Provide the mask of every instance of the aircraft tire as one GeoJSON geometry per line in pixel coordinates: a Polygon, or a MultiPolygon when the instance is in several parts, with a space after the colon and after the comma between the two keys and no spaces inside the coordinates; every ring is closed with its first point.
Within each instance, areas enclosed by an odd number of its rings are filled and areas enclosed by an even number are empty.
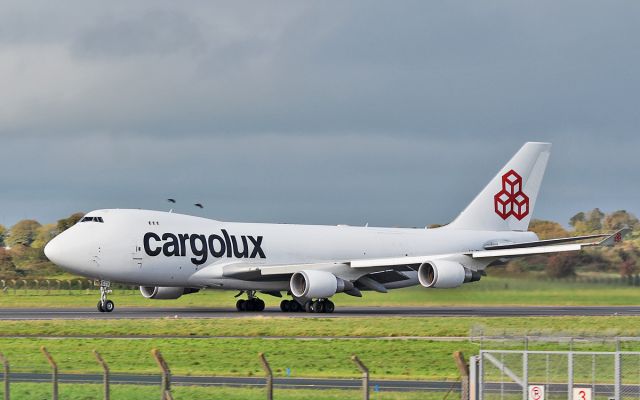
{"type": "Polygon", "coordinates": [[[328,300],[325,302],[324,311],[324,312],[329,313],[333,313],[335,309],[335,305],[332,301],[328,300]]]}
{"type": "Polygon", "coordinates": [[[260,311],[258,312],[264,311],[265,307],[265,303],[264,301],[260,299],[256,299],[255,302],[255,311],[260,311]]]}
{"type": "Polygon", "coordinates": [[[314,302],[310,301],[307,301],[304,306],[304,311],[309,312],[307,313],[313,312],[312,303],[314,302]]]}
{"type": "Polygon", "coordinates": [[[236,307],[237,311],[244,311],[246,310],[245,305],[245,300],[241,299],[236,302],[236,307]]]}
{"type": "Polygon", "coordinates": [[[114,310],[115,306],[113,301],[109,300],[108,299],[105,303],[104,308],[103,306],[104,312],[111,312],[114,310]]]}
{"type": "Polygon", "coordinates": [[[98,301],[97,306],[97,310],[100,312],[105,312],[105,311],[102,306],[102,302],[100,301],[98,301]]]}
{"type": "Polygon", "coordinates": [[[293,300],[290,303],[290,311],[293,312],[299,312],[301,307],[299,303],[297,301],[293,300]]]}
{"type": "Polygon", "coordinates": [[[286,300],[282,300],[280,304],[280,308],[282,312],[289,312],[290,310],[290,301],[285,299],[286,300]]]}

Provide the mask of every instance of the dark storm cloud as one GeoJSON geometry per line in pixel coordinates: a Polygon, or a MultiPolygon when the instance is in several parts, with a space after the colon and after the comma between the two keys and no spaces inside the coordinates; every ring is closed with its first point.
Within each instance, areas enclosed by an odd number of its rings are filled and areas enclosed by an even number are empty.
{"type": "Polygon", "coordinates": [[[153,2],[36,4],[6,3],[0,16],[0,123],[5,191],[1,200],[0,223],[10,224],[25,216],[51,221],[73,211],[107,207],[165,207],[161,200],[168,196],[184,198],[184,205],[204,201],[206,216],[228,219],[272,221],[417,225],[450,221],[525,140],[553,141],[553,154],[536,215],[566,221],[574,212],[593,207],[637,209],[640,192],[636,189],[640,86],[640,51],[638,47],[640,4],[633,2],[327,2],[198,2],[153,2]]]}

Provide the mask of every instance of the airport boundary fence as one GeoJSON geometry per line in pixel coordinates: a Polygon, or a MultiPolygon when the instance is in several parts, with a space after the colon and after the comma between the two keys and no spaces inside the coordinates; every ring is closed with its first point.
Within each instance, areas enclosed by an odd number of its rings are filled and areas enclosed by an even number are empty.
{"type": "Polygon", "coordinates": [[[28,354],[10,359],[5,358],[0,348],[0,395],[6,400],[14,385],[31,384],[46,388],[47,397],[65,399],[70,392],[81,389],[89,392],[84,398],[110,398],[110,392],[125,387],[145,388],[147,394],[126,398],[149,398],[150,394],[165,399],[173,398],[175,392],[190,387],[213,391],[207,396],[178,395],[179,398],[216,398],[215,391],[224,388],[237,391],[253,388],[252,398],[273,398],[273,393],[301,390],[310,393],[324,389],[343,390],[346,398],[384,399],[386,394],[403,393],[411,398],[479,400],[507,399],[540,400],[557,400],[640,399],[640,337],[493,336],[471,336],[467,339],[481,344],[479,353],[467,362],[459,351],[453,357],[461,379],[445,381],[405,380],[385,380],[383,376],[371,377],[366,364],[355,357],[343,361],[354,373],[346,378],[298,378],[274,374],[266,354],[255,355],[255,366],[262,366],[263,375],[255,374],[227,376],[205,376],[173,375],[169,364],[157,349],[146,353],[150,362],[157,366],[156,373],[130,371],[115,360],[112,364],[101,356],[99,349],[92,354],[86,347],[77,350],[96,360],[92,367],[73,368],[60,356],[41,347],[41,355],[28,354]],[[578,389],[578,397],[574,396],[574,389],[578,389]],[[588,390],[580,398],[582,389],[588,390]]]}
{"type": "MultiPolygon", "coordinates": [[[[272,400],[276,392],[297,391],[293,398],[298,398],[300,391],[340,390],[345,393],[345,398],[377,399],[386,394],[402,399],[402,393],[411,395],[407,398],[423,398],[423,394],[432,398],[460,398],[462,384],[460,380],[442,382],[424,381],[371,379],[368,366],[355,355],[343,361],[352,365],[353,370],[361,375],[361,378],[293,378],[275,377],[271,366],[265,354],[259,353],[256,358],[256,363],[260,363],[264,376],[180,376],[172,374],[170,365],[159,350],[154,348],[150,352],[149,357],[153,359],[158,367],[157,374],[138,374],[134,372],[122,372],[109,363],[96,349],[91,352],[96,361],[94,369],[79,371],[66,371],[60,367],[55,354],[48,351],[43,345],[40,349],[42,355],[35,364],[33,354],[25,355],[23,360],[15,358],[11,360],[4,356],[0,348],[0,399],[7,400],[14,398],[14,385],[39,385],[38,398],[64,399],[68,397],[104,399],[120,398],[111,394],[120,387],[146,387],[147,390],[125,398],[159,398],[163,400],[173,400],[175,388],[194,387],[213,390],[200,398],[219,398],[215,389],[238,390],[246,388],[258,389],[262,392],[256,398],[264,398],[272,400]]],[[[461,352],[455,352],[453,361],[461,368],[461,377],[468,375],[468,367],[461,352]]],[[[32,395],[36,389],[31,388],[26,391],[32,395]]],[[[194,398],[193,395],[186,395],[179,398],[194,398]]],[[[468,383],[468,377],[462,380],[468,383]]]]}
{"type": "Polygon", "coordinates": [[[638,399],[640,395],[640,352],[547,351],[515,350],[482,350],[478,356],[471,357],[470,366],[470,400],[516,399],[531,400],[551,400],[638,399]]]}

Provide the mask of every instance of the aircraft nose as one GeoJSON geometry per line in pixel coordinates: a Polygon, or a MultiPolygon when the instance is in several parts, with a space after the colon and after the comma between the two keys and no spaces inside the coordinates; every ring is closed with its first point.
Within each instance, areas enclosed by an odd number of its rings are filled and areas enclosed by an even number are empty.
{"type": "Polygon", "coordinates": [[[62,256],[63,252],[60,237],[55,237],[45,246],[44,251],[46,257],[53,263],[58,265],[62,263],[62,256]]]}

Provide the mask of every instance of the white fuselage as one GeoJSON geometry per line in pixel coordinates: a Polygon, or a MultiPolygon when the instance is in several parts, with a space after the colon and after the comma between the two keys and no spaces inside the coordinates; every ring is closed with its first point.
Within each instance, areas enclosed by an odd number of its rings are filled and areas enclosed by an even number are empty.
{"type": "MultiPolygon", "coordinates": [[[[146,286],[163,286],[252,290],[288,290],[288,279],[247,279],[227,278],[216,272],[216,268],[235,263],[262,265],[318,263],[342,263],[346,261],[391,257],[456,254],[482,249],[489,242],[521,242],[537,240],[536,235],[530,232],[458,230],[444,228],[420,229],[245,223],[222,222],[204,218],[159,211],[110,209],[93,211],[86,216],[100,217],[100,221],[80,222],[56,237],[47,245],[46,254],[53,262],[71,272],[92,278],[146,286]]],[[[336,266],[334,272],[346,279],[357,279],[367,272],[336,266]]],[[[408,281],[386,285],[388,288],[418,285],[417,273],[410,273],[408,281]]],[[[475,265],[482,268],[487,265],[475,265]]]]}

